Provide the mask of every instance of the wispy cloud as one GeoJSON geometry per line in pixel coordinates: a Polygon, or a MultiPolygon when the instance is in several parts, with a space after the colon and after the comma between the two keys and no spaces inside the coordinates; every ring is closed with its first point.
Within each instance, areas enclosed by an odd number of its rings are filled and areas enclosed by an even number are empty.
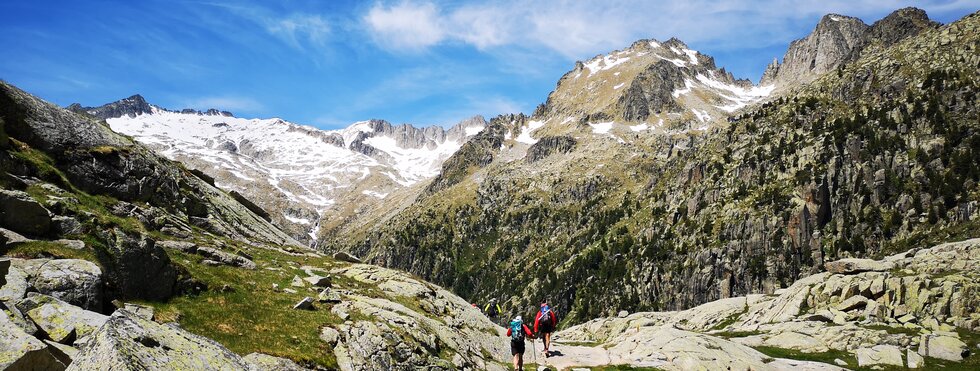
{"type": "Polygon", "coordinates": [[[861,1],[831,0],[816,2],[801,2],[789,0],[737,0],[721,2],[708,0],[668,1],[622,0],[550,0],[530,2],[515,0],[505,0],[484,4],[467,4],[442,7],[428,0],[401,0],[395,4],[378,3],[368,11],[365,20],[373,37],[386,47],[420,49],[451,42],[468,44],[480,49],[508,45],[530,48],[543,48],[574,59],[624,46],[637,39],[651,37],[664,39],[676,36],[687,42],[719,47],[742,48],[784,44],[797,36],[793,31],[801,21],[812,22],[813,18],[832,12],[858,16],[877,17],[888,11],[907,6],[917,6],[940,11],[975,9],[978,5],[976,0],[934,0],[930,1],[880,0],[861,1]]]}
{"type": "Polygon", "coordinates": [[[403,50],[416,50],[426,48],[442,41],[446,36],[442,17],[433,3],[426,2],[414,3],[404,1],[391,6],[379,4],[369,10],[364,17],[364,22],[377,42],[391,48],[403,50]]]}
{"type": "Polygon", "coordinates": [[[295,14],[282,18],[268,18],[263,21],[266,25],[266,30],[296,48],[302,48],[302,43],[304,40],[314,45],[321,46],[325,43],[330,33],[330,28],[328,23],[320,15],[300,14],[295,14]]]}

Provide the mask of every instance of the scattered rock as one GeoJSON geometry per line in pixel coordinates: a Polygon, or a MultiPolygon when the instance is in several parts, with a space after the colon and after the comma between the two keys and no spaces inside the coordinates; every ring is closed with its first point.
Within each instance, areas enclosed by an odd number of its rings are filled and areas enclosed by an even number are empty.
{"type": "Polygon", "coordinates": [[[838,358],[836,359],[834,359],[834,363],[839,366],[845,367],[849,364],[845,361],[838,358]]]}
{"type": "Polygon", "coordinates": [[[313,305],[314,299],[310,297],[306,297],[301,300],[301,301],[294,305],[293,309],[304,310],[311,310],[313,309],[313,305]]]}
{"type": "Polygon", "coordinates": [[[838,305],[836,309],[843,311],[849,311],[866,307],[868,299],[861,295],[857,295],[848,298],[838,305]]]}
{"type": "Polygon", "coordinates": [[[911,369],[920,368],[924,367],[925,361],[923,357],[910,349],[907,352],[907,367],[911,369]]]}
{"type": "Polygon", "coordinates": [[[628,316],[629,314],[629,312],[624,310],[620,311],[619,311],[617,315],[620,318],[624,318],[628,316]]]}
{"type": "Polygon", "coordinates": [[[76,218],[67,216],[55,215],[57,216],[52,217],[52,224],[51,226],[52,234],[59,236],[79,235],[85,232],[83,226],[76,218]]]}
{"type": "Polygon", "coordinates": [[[896,346],[890,345],[876,345],[870,348],[861,348],[856,350],[855,355],[858,361],[858,366],[887,365],[892,365],[901,367],[905,365],[902,358],[902,350],[896,346]]]}
{"type": "Polygon", "coordinates": [[[208,247],[197,247],[197,254],[213,261],[219,262],[219,264],[233,266],[248,269],[256,269],[256,266],[254,262],[244,257],[208,247]]]}
{"type": "Polygon", "coordinates": [[[17,302],[16,307],[34,322],[49,339],[64,344],[71,344],[76,339],[84,337],[95,331],[106,321],[107,317],[98,313],[85,310],[50,296],[34,293],[30,293],[28,297],[17,302]]]}
{"type": "Polygon", "coordinates": [[[50,351],[47,345],[24,331],[12,322],[4,311],[0,310],[0,369],[7,370],[63,370],[66,366],[56,358],[50,351]]]}
{"type": "Polygon", "coordinates": [[[104,287],[102,270],[95,264],[86,260],[72,259],[57,259],[47,261],[39,266],[30,284],[36,291],[56,298],[72,305],[78,306],[86,310],[99,311],[103,309],[104,287]]]}
{"type": "Polygon", "coordinates": [[[0,225],[16,232],[36,236],[41,236],[45,235],[49,232],[51,225],[51,216],[50,212],[28,194],[26,192],[14,190],[0,189],[0,225]]]}
{"type": "Polygon", "coordinates": [[[241,357],[212,340],[192,334],[174,325],[160,325],[121,308],[111,315],[103,326],[95,332],[87,346],[81,348],[74,362],[69,366],[69,370],[190,370],[255,370],[256,368],[241,357]]]}
{"type": "Polygon", "coordinates": [[[177,250],[186,253],[193,254],[197,254],[197,245],[193,242],[170,240],[156,242],[158,243],[156,244],[165,249],[177,250]]]}
{"type": "Polygon", "coordinates": [[[266,371],[305,371],[309,369],[300,366],[291,360],[260,353],[251,353],[243,357],[243,359],[260,369],[266,371]]]}
{"type": "Polygon", "coordinates": [[[154,308],[152,307],[130,303],[124,303],[123,309],[128,311],[134,315],[147,320],[153,320],[155,312],[154,308]]]}
{"type": "Polygon", "coordinates": [[[304,277],[304,280],[317,287],[330,287],[331,283],[331,278],[329,277],[314,276],[304,277]]]}
{"type": "Polygon", "coordinates": [[[346,252],[337,252],[333,254],[333,259],[340,261],[352,263],[362,263],[361,259],[358,258],[346,252]]]}
{"type": "Polygon", "coordinates": [[[322,303],[340,303],[342,300],[340,293],[336,291],[329,288],[325,288],[317,295],[317,300],[322,303]]]}
{"type": "Polygon", "coordinates": [[[53,242],[74,250],[83,250],[86,246],[84,242],[79,240],[62,239],[58,239],[53,241],[53,242]]]}
{"type": "Polygon", "coordinates": [[[880,261],[869,259],[859,259],[851,258],[825,263],[825,267],[828,272],[836,274],[853,274],[870,271],[875,272],[882,272],[890,270],[894,268],[894,263],[885,261],[880,261]]]}
{"type": "Polygon", "coordinates": [[[6,240],[6,244],[11,244],[34,241],[33,240],[11,230],[3,228],[0,228],[0,232],[6,240]]]}
{"type": "Polygon", "coordinates": [[[291,286],[296,287],[304,287],[307,285],[303,282],[305,281],[297,275],[294,275],[294,276],[291,282],[291,286]]]}
{"type": "Polygon", "coordinates": [[[296,290],[288,288],[284,288],[282,291],[287,293],[294,294],[299,293],[296,290]]]}
{"type": "Polygon", "coordinates": [[[944,335],[927,334],[921,336],[919,346],[918,353],[925,356],[953,361],[961,361],[965,356],[969,354],[969,350],[966,344],[956,337],[944,335]]]}
{"type": "Polygon", "coordinates": [[[337,330],[333,328],[328,326],[329,327],[323,327],[321,331],[320,338],[330,346],[336,345],[339,339],[340,334],[337,330]]]}

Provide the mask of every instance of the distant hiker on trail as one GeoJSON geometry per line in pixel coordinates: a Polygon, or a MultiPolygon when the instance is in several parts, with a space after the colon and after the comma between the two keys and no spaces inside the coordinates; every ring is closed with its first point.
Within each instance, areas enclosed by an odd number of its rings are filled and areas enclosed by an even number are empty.
{"type": "Polygon", "coordinates": [[[543,339],[544,347],[543,353],[547,359],[550,355],[551,336],[555,329],[557,322],[557,318],[554,312],[546,302],[541,302],[540,309],[536,316],[534,326],[535,333],[543,339]]]}
{"type": "Polygon", "coordinates": [[[525,352],[525,337],[529,337],[533,340],[535,338],[529,327],[523,323],[521,316],[517,316],[511,321],[507,331],[507,336],[510,336],[511,340],[511,350],[513,357],[513,363],[515,370],[523,370],[523,356],[525,352]]]}
{"type": "Polygon", "coordinates": [[[491,298],[486,306],[483,311],[494,323],[498,323],[499,317],[502,312],[501,307],[497,303],[495,298],[491,298]]]}

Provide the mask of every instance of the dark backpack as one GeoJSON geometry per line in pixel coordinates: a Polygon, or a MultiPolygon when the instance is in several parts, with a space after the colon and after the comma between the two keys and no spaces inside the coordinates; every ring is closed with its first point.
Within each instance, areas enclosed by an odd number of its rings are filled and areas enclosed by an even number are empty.
{"type": "Polygon", "coordinates": [[[526,335],[523,328],[523,322],[519,321],[510,321],[511,337],[511,341],[524,341],[526,335]]]}
{"type": "Polygon", "coordinates": [[[539,320],[539,324],[543,326],[549,326],[549,327],[553,325],[552,320],[550,307],[546,306],[541,309],[541,316],[539,320]]]}

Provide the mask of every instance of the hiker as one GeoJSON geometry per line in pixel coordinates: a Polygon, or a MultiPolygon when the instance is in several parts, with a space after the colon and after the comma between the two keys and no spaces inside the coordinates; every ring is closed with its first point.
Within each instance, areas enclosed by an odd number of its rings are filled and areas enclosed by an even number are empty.
{"type": "Polygon", "coordinates": [[[510,336],[511,340],[511,350],[513,357],[513,363],[515,370],[523,370],[523,356],[525,352],[525,337],[529,337],[533,340],[535,338],[529,327],[523,323],[521,316],[517,316],[511,321],[507,331],[507,336],[510,336]]]}
{"type": "Polygon", "coordinates": [[[485,308],[483,312],[495,323],[499,323],[499,316],[502,312],[501,308],[497,303],[495,298],[491,298],[485,308]]]}
{"type": "Polygon", "coordinates": [[[536,316],[534,326],[534,331],[542,338],[544,345],[544,350],[543,352],[546,358],[550,356],[551,336],[555,329],[557,322],[557,318],[554,312],[547,303],[543,301],[540,306],[540,309],[536,316]]]}

